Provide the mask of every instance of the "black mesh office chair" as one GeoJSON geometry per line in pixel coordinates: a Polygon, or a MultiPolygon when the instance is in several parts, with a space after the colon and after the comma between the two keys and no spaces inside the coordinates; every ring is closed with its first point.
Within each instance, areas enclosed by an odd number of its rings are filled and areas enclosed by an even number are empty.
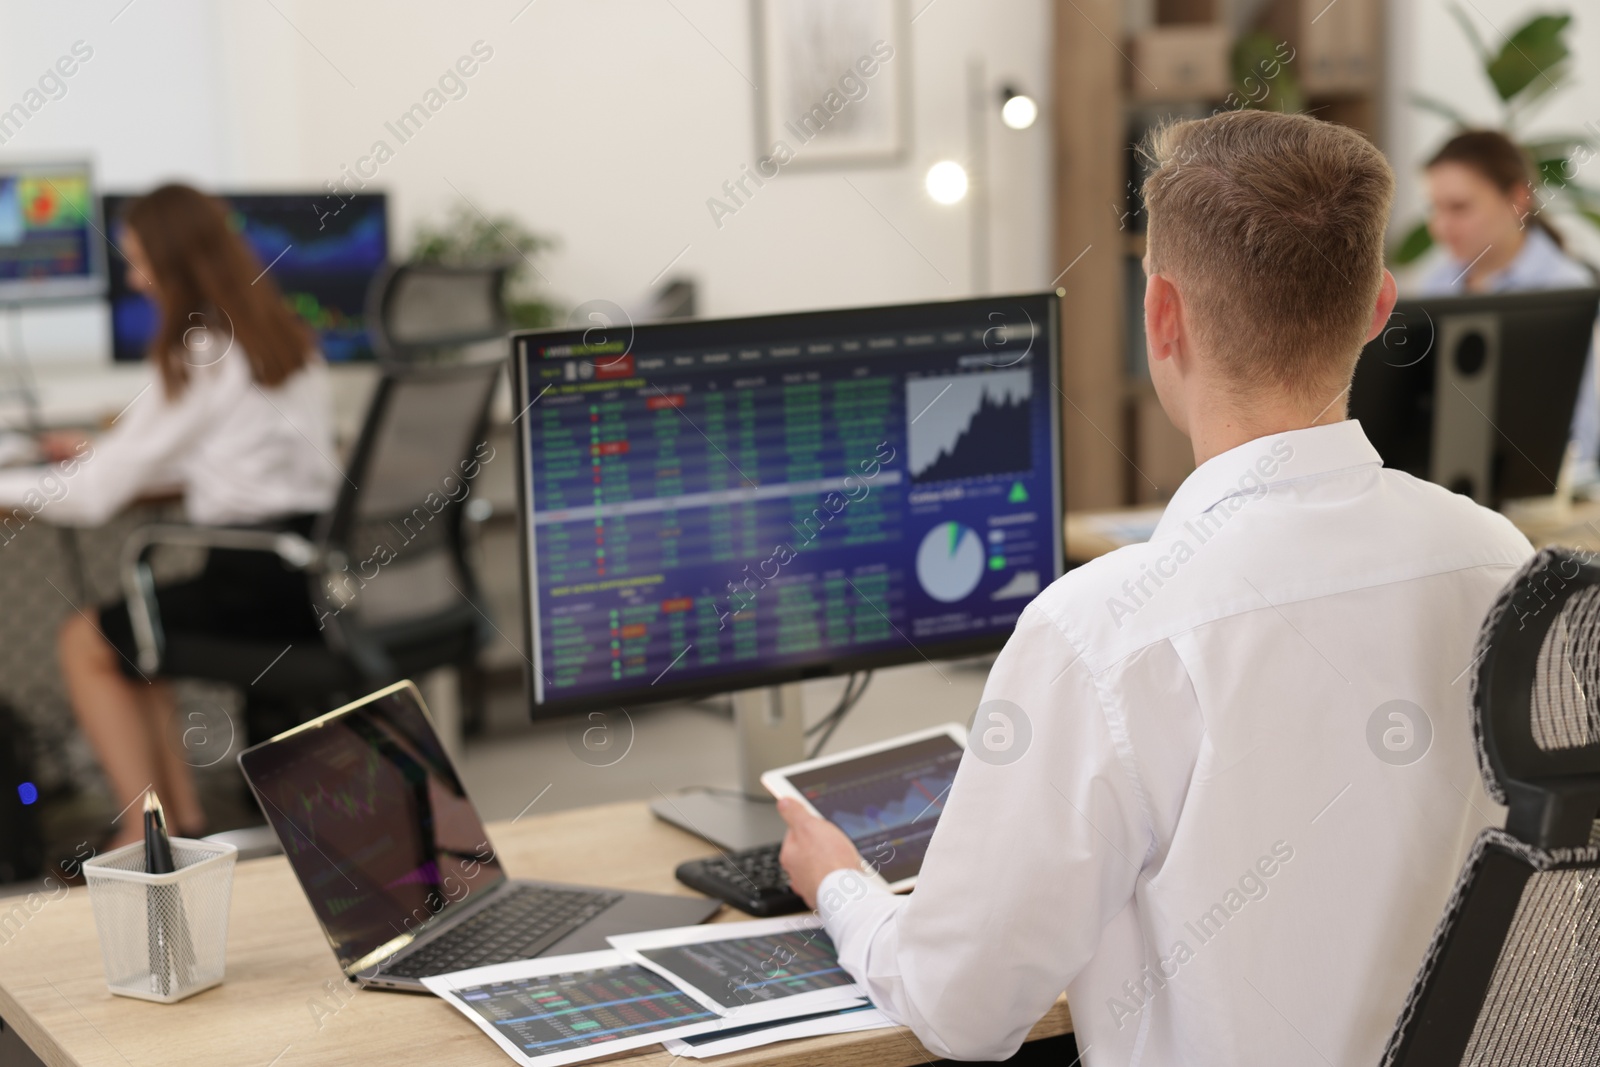
{"type": "Polygon", "coordinates": [[[1384,1067],[1484,1066],[1535,1067],[1600,1064],[1600,850],[1595,818],[1600,808],[1600,568],[1567,549],[1545,549],[1532,559],[1502,593],[1480,630],[1471,695],[1480,766],[1488,793],[1509,808],[1505,830],[1483,830],[1470,855],[1385,1053],[1384,1067]]]}
{"type": "Polygon", "coordinates": [[[320,519],[310,539],[291,533],[165,524],[140,528],[124,546],[123,583],[143,671],[162,670],[165,639],[153,596],[147,554],[157,544],[274,552],[285,566],[307,574],[312,608],[321,623],[321,642],[282,647],[184,633],[184,674],[245,686],[248,733],[252,743],[381,685],[447,665],[471,671],[487,625],[476,580],[465,554],[462,509],[485,462],[495,459],[485,436],[488,408],[502,368],[498,362],[389,368],[378,383],[334,509],[320,519]]]}
{"type": "Polygon", "coordinates": [[[488,410],[502,368],[506,320],[503,266],[470,267],[399,263],[386,268],[368,289],[367,314],[382,368],[333,511],[320,518],[310,539],[291,533],[175,525],[154,525],[137,531],[123,547],[123,584],[143,671],[161,670],[165,638],[156,610],[147,555],[161,544],[270,552],[308,577],[312,606],[322,624],[321,641],[282,648],[185,633],[184,674],[244,686],[249,741],[261,740],[374,688],[444,666],[454,666],[464,680],[477,677],[476,652],[493,633],[466,550],[464,507],[477,472],[493,451],[486,438],[488,410]]]}
{"type": "Polygon", "coordinates": [[[450,266],[439,264],[403,263],[389,265],[369,286],[365,308],[367,320],[375,325],[373,340],[378,359],[385,364],[426,362],[458,359],[462,350],[479,344],[498,343],[510,327],[504,301],[506,265],[450,266]]]}

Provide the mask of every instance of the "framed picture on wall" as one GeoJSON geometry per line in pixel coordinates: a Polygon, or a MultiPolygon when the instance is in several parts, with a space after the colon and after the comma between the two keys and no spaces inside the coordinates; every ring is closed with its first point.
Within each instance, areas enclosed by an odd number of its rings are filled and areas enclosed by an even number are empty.
{"type": "Polygon", "coordinates": [[[757,147],[763,173],[781,168],[841,167],[899,163],[908,156],[910,121],[910,39],[907,0],[752,0],[757,64],[757,147]]]}

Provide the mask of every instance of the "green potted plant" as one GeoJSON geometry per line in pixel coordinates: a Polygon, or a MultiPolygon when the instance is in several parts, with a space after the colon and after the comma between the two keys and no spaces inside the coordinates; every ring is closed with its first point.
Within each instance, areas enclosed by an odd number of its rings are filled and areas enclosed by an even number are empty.
{"type": "Polygon", "coordinates": [[[544,294],[536,278],[535,259],[557,245],[553,238],[537,234],[509,215],[486,216],[468,205],[459,205],[442,222],[422,221],[414,227],[411,260],[423,263],[462,264],[507,263],[506,288],[507,312],[513,329],[547,327],[556,321],[560,308],[544,294]]]}

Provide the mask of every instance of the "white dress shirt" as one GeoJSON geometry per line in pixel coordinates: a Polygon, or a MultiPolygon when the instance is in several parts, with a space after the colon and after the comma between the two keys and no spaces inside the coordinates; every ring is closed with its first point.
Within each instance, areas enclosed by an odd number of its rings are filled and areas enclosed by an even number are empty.
{"type": "Polygon", "coordinates": [[[68,526],[102,524],[144,491],[175,486],[182,489],[188,520],[203,525],[247,525],[292,514],[322,512],[331,507],[341,474],[335,463],[331,398],[326,365],[318,356],[274,388],[256,384],[243,351],[236,348],[211,364],[190,366],[188,384],[176,398],[168,398],[155,366],[147,364],[149,380],[108,431],[93,440],[91,452],[68,464],[0,471],[0,519],[20,508],[32,516],[68,526]]]}
{"type": "Polygon", "coordinates": [[[846,970],[866,985],[873,1000],[941,1056],[994,1059],[1010,1054],[1064,989],[1086,1065],[1375,1064],[1477,830],[1504,815],[1481,790],[1468,713],[1468,666],[1481,617],[1532,547],[1505,518],[1441,488],[1387,468],[1353,420],[1254,440],[1203,463],[1176,492],[1150,542],[1121,549],[1064,575],[1029,604],[990,673],[968,745],[911,897],[896,897],[843,870],[823,880],[818,903],[846,970]]]}

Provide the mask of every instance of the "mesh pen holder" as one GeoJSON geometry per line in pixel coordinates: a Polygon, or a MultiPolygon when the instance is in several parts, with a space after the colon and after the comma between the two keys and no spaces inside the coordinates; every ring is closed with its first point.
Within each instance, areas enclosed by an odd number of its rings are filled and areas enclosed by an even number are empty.
{"type": "Polygon", "coordinates": [[[221,983],[223,977],[232,880],[238,850],[235,845],[172,837],[171,842],[176,870],[167,874],[146,874],[143,843],[133,844],[83,862],[83,870],[91,898],[108,986],[113,994],[170,1004],[221,983]]]}

